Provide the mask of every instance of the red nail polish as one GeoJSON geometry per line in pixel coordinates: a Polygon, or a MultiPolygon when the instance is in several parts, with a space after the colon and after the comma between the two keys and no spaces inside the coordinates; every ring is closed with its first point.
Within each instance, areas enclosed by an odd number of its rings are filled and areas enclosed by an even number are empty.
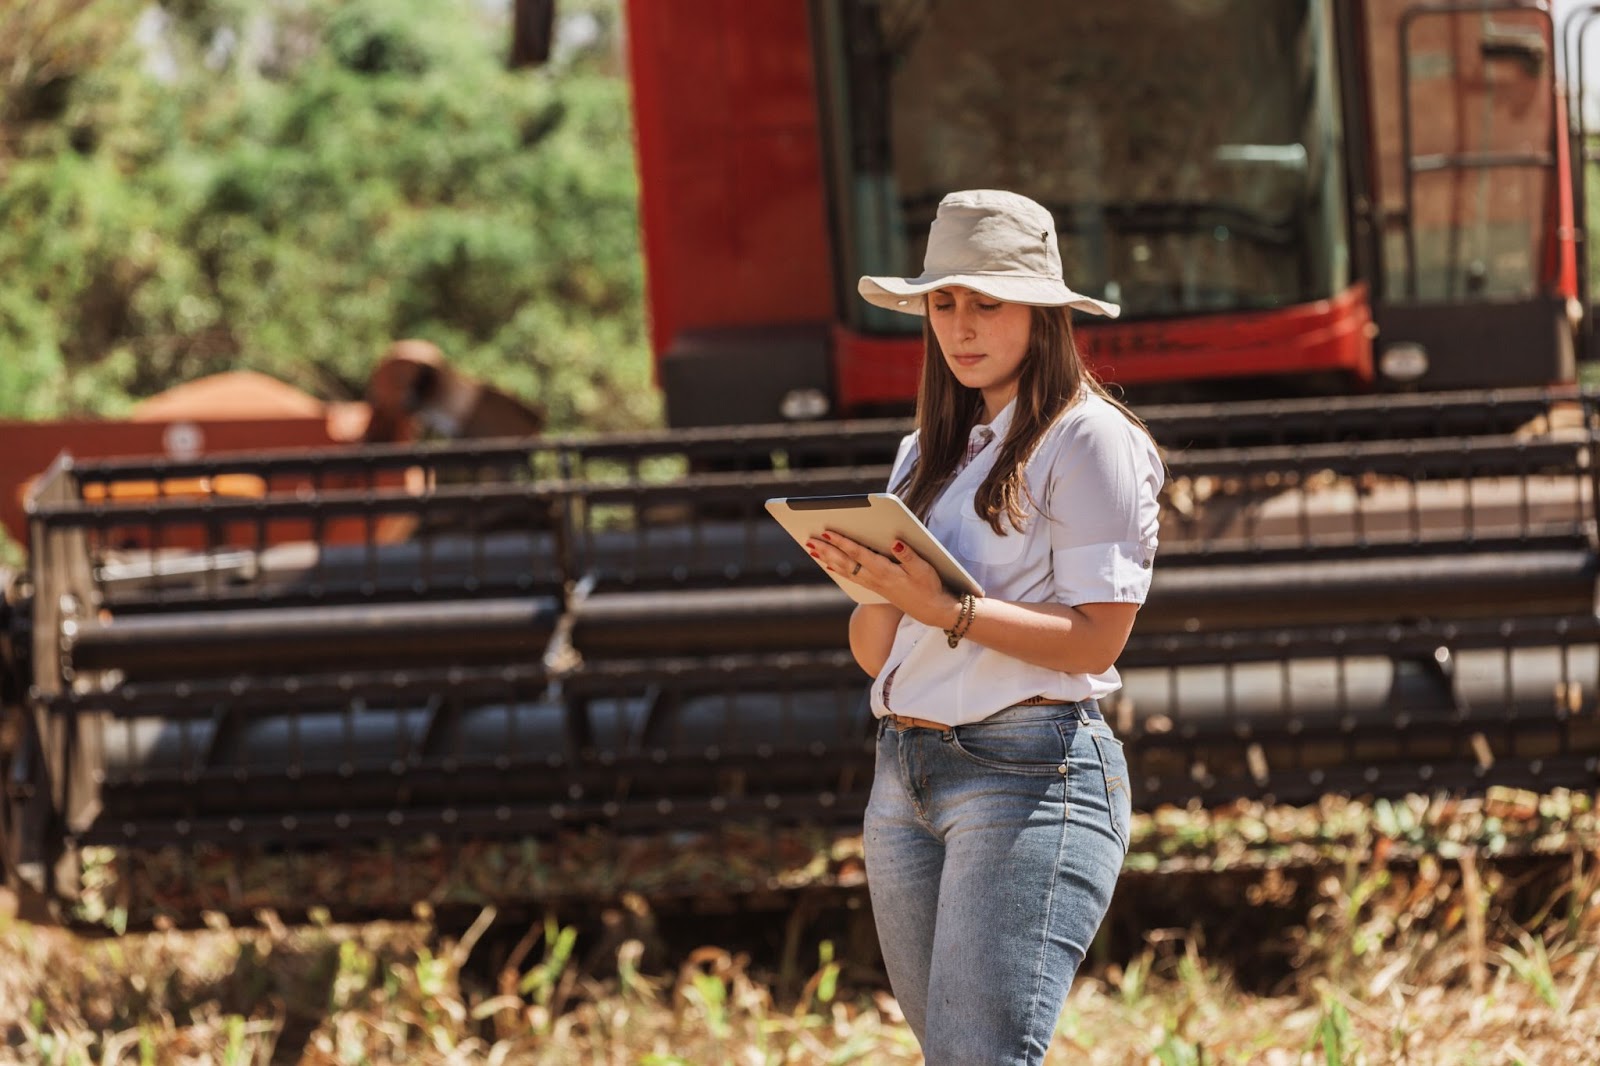
{"type": "Polygon", "coordinates": [[[813,551],[809,553],[815,558],[820,558],[819,553],[813,551]]]}
{"type": "Polygon", "coordinates": [[[893,550],[897,553],[904,552],[905,548],[904,544],[898,541],[893,544],[893,550]]]}
{"type": "Polygon", "coordinates": [[[822,539],[826,540],[831,542],[831,536],[827,533],[821,534],[822,539]]]}

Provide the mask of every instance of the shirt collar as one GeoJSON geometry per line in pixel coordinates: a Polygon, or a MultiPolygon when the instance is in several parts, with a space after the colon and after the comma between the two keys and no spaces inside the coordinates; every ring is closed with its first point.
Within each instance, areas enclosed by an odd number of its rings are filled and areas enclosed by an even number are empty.
{"type": "Polygon", "coordinates": [[[1004,439],[1014,414],[1016,400],[1014,396],[990,423],[974,425],[969,432],[969,444],[979,440],[997,439],[1004,439]]]}

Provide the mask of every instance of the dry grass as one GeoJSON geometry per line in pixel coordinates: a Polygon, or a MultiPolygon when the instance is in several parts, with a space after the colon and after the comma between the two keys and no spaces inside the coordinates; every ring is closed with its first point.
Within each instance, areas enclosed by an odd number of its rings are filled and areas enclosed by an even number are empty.
{"type": "MultiPolygon", "coordinates": [[[[463,935],[446,935],[429,922],[283,925],[268,911],[250,928],[232,928],[214,915],[209,929],[98,937],[0,919],[0,1061],[59,1063],[477,1063],[622,1064],[915,1063],[921,1059],[892,999],[860,964],[845,968],[827,943],[799,993],[778,996],[774,978],[741,954],[708,945],[667,967],[645,967],[646,946],[631,938],[598,962],[574,929],[552,919],[535,923],[509,953],[503,948],[519,931],[490,907],[463,935]]],[[[1498,858],[1472,835],[1435,820],[1425,839],[1389,812],[1390,835],[1342,861],[1325,859],[1298,881],[1266,862],[1242,876],[1212,873],[1235,899],[1189,927],[1166,927],[1161,904],[1130,880],[1120,919],[1144,930],[1131,949],[1085,968],[1063,1012],[1049,1063],[1146,1064],[1584,1064],[1600,1059],[1600,836],[1587,833],[1533,863],[1498,858]],[[1259,924],[1277,940],[1260,953],[1215,945],[1272,911],[1297,920],[1259,924]],[[1267,953],[1283,968],[1264,980],[1267,953]]],[[[1183,823],[1170,813],[1140,827],[1159,839],[1214,839],[1213,814],[1183,823]]],[[[715,944],[721,929],[693,930],[715,944]]]]}

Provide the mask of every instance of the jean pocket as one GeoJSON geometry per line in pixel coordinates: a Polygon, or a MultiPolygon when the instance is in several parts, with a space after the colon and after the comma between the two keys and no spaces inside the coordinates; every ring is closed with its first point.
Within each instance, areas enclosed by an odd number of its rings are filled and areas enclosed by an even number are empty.
{"type": "Polygon", "coordinates": [[[1100,766],[1109,821],[1112,830],[1121,844],[1125,857],[1130,847],[1132,806],[1128,766],[1121,741],[1102,728],[1089,730],[1100,766]]]}
{"type": "Polygon", "coordinates": [[[965,725],[952,729],[949,742],[955,750],[971,761],[987,768],[1019,773],[1061,775],[1066,769],[1068,742],[1061,721],[1047,719],[1032,721],[965,725]]]}
{"type": "Polygon", "coordinates": [[[1102,721],[1095,721],[1089,728],[1098,741],[1106,745],[1108,751],[1122,752],[1124,748],[1123,741],[1114,734],[1110,725],[1102,721]]]}

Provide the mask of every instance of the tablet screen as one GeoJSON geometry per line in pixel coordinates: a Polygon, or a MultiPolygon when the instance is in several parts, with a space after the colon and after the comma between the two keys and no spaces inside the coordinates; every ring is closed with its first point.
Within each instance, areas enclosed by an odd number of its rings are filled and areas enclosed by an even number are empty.
{"type": "MultiPolygon", "coordinates": [[[[980,585],[895,494],[886,493],[777,498],[766,501],[767,510],[800,545],[832,529],[892,559],[891,545],[899,539],[936,568],[947,587],[955,591],[984,595],[980,585]]],[[[831,571],[828,575],[859,603],[884,603],[882,597],[831,571]]]]}

